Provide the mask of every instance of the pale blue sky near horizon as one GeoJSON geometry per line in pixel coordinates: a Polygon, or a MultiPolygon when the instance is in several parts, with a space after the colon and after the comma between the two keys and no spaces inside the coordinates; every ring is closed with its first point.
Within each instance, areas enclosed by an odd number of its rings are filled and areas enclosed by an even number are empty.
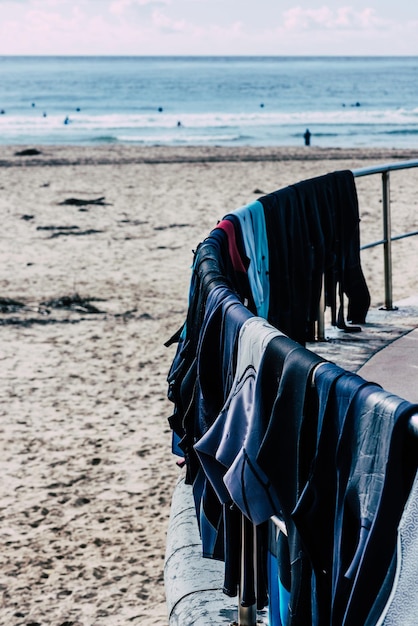
{"type": "Polygon", "coordinates": [[[0,55],[262,55],[297,56],[301,55],[350,56],[418,56],[418,12],[416,3],[406,0],[391,2],[387,0],[350,0],[346,3],[332,3],[328,0],[316,2],[304,0],[197,0],[0,0],[0,55]]]}

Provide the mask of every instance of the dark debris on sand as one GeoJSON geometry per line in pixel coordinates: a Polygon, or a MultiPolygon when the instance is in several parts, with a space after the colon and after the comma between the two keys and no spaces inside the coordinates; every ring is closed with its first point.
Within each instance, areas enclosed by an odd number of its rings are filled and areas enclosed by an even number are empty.
{"type": "Polygon", "coordinates": [[[98,197],[100,198],[90,199],[68,198],[63,201],[58,203],[61,206],[65,205],[83,207],[81,206],[93,205],[106,206],[110,204],[105,202],[105,197],[98,197]]]}
{"type": "Polygon", "coordinates": [[[82,298],[77,294],[69,296],[64,296],[46,301],[41,302],[41,306],[50,309],[63,309],[86,313],[99,314],[104,313],[95,306],[91,304],[91,301],[101,300],[97,298],[82,298]]]}
{"type": "Polygon", "coordinates": [[[117,313],[109,313],[96,307],[92,302],[106,302],[106,298],[96,297],[81,297],[78,293],[40,301],[38,304],[33,303],[29,304],[12,298],[0,297],[0,326],[13,326],[30,327],[34,325],[71,324],[76,324],[84,321],[98,319],[89,315],[111,316],[116,320],[126,321],[133,320],[149,321],[158,318],[146,312],[139,312],[136,308],[117,313]],[[65,311],[79,315],[65,315],[65,311]]]}
{"type": "Polygon", "coordinates": [[[170,223],[172,224],[158,226],[154,227],[155,232],[156,231],[160,231],[173,228],[185,228],[190,226],[190,224],[188,223],[170,223]]]}
{"type": "Polygon", "coordinates": [[[52,233],[49,238],[56,238],[62,236],[82,236],[102,233],[105,231],[94,229],[88,229],[83,231],[77,230],[58,230],[52,233]]]}
{"type": "Polygon", "coordinates": [[[36,230],[41,231],[66,231],[79,230],[79,227],[74,225],[72,226],[56,226],[51,225],[47,226],[37,226],[36,230]]]}
{"type": "Polygon", "coordinates": [[[27,148],[29,149],[24,149],[20,151],[16,152],[15,151],[15,156],[34,156],[42,154],[43,153],[39,150],[35,148],[27,148]]]}
{"type": "Polygon", "coordinates": [[[0,297],[0,313],[13,313],[22,309],[25,308],[25,304],[16,300],[10,298],[4,297],[0,297]]]}

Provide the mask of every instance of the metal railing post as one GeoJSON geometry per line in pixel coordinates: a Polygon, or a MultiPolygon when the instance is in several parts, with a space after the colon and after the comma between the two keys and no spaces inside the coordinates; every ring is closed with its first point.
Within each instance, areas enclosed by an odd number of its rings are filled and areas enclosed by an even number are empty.
{"type": "Polygon", "coordinates": [[[384,266],[385,303],[384,308],[387,310],[393,310],[392,281],[392,275],[391,224],[390,190],[390,182],[389,171],[384,171],[382,174],[382,200],[383,214],[384,266]]]}
{"type": "Polygon", "coordinates": [[[246,574],[245,569],[246,556],[245,551],[246,546],[252,543],[253,548],[253,552],[252,556],[254,564],[254,572],[256,569],[256,560],[255,556],[256,550],[256,546],[255,529],[253,525],[249,528],[250,524],[246,523],[245,515],[241,515],[241,580],[238,611],[238,626],[256,626],[257,616],[257,607],[256,603],[249,606],[242,606],[242,592],[244,588],[244,579],[246,574]],[[247,539],[247,535],[251,532],[252,535],[250,543],[247,539]]]}
{"type": "Polygon", "coordinates": [[[322,342],[320,341],[325,341],[325,287],[324,274],[322,277],[322,283],[318,314],[318,319],[316,324],[315,341],[322,342]]]}
{"type": "Polygon", "coordinates": [[[389,171],[401,170],[418,167],[418,158],[413,160],[403,161],[376,166],[366,167],[352,170],[354,177],[361,177],[381,173],[382,175],[382,201],[383,239],[360,247],[361,251],[375,246],[384,244],[384,272],[385,298],[384,309],[389,310],[397,310],[393,305],[392,284],[392,256],[391,245],[392,241],[401,239],[412,236],[418,235],[418,231],[413,231],[392,237],[391,230],[391,217],[390,196],[389,171]]]}

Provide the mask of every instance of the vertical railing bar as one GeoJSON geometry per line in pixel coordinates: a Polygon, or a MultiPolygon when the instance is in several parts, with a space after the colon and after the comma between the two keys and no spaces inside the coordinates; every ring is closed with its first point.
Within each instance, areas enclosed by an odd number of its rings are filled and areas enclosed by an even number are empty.
{"type": "Polygon", "coordinates": [[[257,611],[258,599],[257,595],[258,591],[258,579],[259,575],[258,566],[259,565],[257,555],[258,548],[257,533],[257,528],[255,524],[252,524],[253,536],[253,557],[254,579],[254,589],[255,593],[256,603],[254,607],[254,626],[256,626],[257,620],[257,611]]]}
{"type": "MultiPolygon", "coordinates": [[[[244,515],[241,515],[241,578],[238,602],[238,626],[256,626],[257,615],[256,604],[249,606],[242,606],[242,593],[244,586],[245,567],[246,557],[245,548],[247,544],[246,538],[247,528],[246,519],[244,515]]],[[[255,560],[255,552],[256,548],[254,545],[253,554],[253,560],[255,560]]],[[[256,561],[253,566],[256,567],[256,561]]]]}
{"type": "Polygon", "coordinates": [[[387,310],[393,310],[392,283],[392,256],[391,233],[391,217],[390,194],[390,178],[389,171],[384,171],[382,174],[382,196],[383,218],[383,229],[384,265],[385,304],[384,308],[387,310]]]}
{"type": "Polygon", "coordinates": [[[318,318],[317,322],[316,327],[315,341],[325,341],[325,293],[324,274],[322,277],[322,281],[320,298],[318,314],[318,318]]]}

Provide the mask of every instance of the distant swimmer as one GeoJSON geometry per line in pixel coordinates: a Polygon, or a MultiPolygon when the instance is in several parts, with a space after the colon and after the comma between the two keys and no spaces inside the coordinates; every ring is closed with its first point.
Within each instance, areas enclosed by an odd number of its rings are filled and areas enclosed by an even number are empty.
{"type": "Polygon", "coordinates": [[[43,112],[43,117],[46,118],[47,117],[47,113],[45,112],[43,112]]]}
{"type": "Polygon", "coordinates": [[[181,127],[182,123],[181,125],[181,121],[178,121],[177,123],[177,127],[181,127]]]}
{"type": "Polygon", "coordinates": [[[70,120],[68,116],[64,119],[64,124],[67,125],[70,123],[70,120]]]}
{"type": "Polygon", "coordinates": [[[0,114],[3,115],[5,114],[5,110],[3,109],[1,109],[0,114]]]}
{"type": "Polygon", "coordinates": [[[311,133],[308,128],[305,132],[304,135],[305,145],[308,146],[310,145],[311,133]]]}
{"type": "Polygon", "coordinates": [[[158,112],[163,112],[163,107],[158,107],[158,112]]]}
{"type": "Polygon", "coordinates": [[[35,107],[35,103],[33,101],[31,106],[34,107],[35,107]]]}
{"type": "Polygon", "coordinates": [[[80,107],[77,107],[76,110],[78,112],[80,112],[81,108],[80,110],[80,107]]]}

